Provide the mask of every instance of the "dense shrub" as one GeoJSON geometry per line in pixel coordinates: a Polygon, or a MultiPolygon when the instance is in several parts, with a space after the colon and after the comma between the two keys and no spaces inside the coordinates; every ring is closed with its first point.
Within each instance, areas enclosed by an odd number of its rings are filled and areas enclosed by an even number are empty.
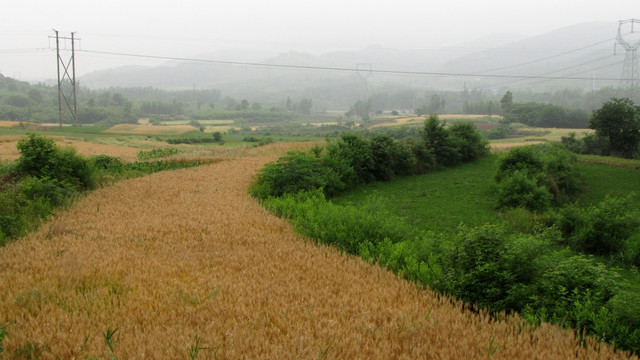
{"type": "Polygon", "coordinates": [[[444,254],[444,264],[446,289],[451,293],[482,308],[488,308],[494,311],[506,311],[520,310],[530,301],[530,297],[535,293],[535,285],[545,268],[545,257],[549,250],[549,236],[545,233],[534,235],[511,234],[500,225],[485,225],[474,228],[462,227],[453,242],[453,246],[444,254]]]}
{"type": "Polygon", "coordinates": [[[462,158],[458,147],[459,145],[445,126],[445,123],[440,121],[436,115],[431,115],[426,119],[422,135],[423,140],[427,148],[431,150],[434,155],[436,162],[441,165],[448,166],[454,165],[461,161],[462,158]]]}
{"type": "Polygon", "coordinates": [[[636,195],[632,194],[625,198],[607,197],[597,205],[584,209],[573,205],[565,207],[559,211],[556,223],[562,233],[566,243],[576,250],[599,255],[615,255],[628,260],[637,265],[637,242],[640,224],[639,212],[631,207],[631,198],[636,195]]]}
{"type": "Polygon", "coordinates": [[[630,158],[638,155],[640,140],[640,107],[635,105],[631,99],[627,98],[612,98],[611,100],[603,104],[601,108],[594,111],[589,123],[589,127],[595,130],[597,135],[606,138],[610,149],[613,154],[626,158],[630,158]]]}
{"type": "Polygon", "coordinates": [[[546,187],[539,184],[542,182],[539,176],[530,176],[527,172],[520,170],[516,170],[497,184],[497,208],[522,208],[536,212],[542,212],[548,209],[551,203],[553,196],[546,187]]]}
{"type": "Polygon", "coordinates": [[[345,185],[341,178],[341,175],[328,165],[319,157],[315,155],[298,151],[291,151],[286,156],[279,159],[274,163],[266,164],[264,168],[259,173],[257,181],[253,184],[251,192],[255,196],[263,199],[272,196],[278,197],[287,194],[295,194],[301,191],[310,191],[318,189],[322,189],[332,194],[340,190],[344,189],[345,185]]]}
{"type": "Polygon", "coordinates": [[[542,147],[542,156],[544,164],[544,170],[548,189],[552,193],[557,204],[561,204],[572,199],[583,190],[583,182],[575,167],[578,158],[574,154],[563,149],[559,146],[547,146],[542,147]]]}
{"type": "Polygon", "coordinates": [[[505,178],[511,176],[516,170],[527,176],[539,176],[544,170],[544,163],[542,158],[538,152],[532,146],[526,146],[524,147],[517,147],[513,148],[499,160],[498,169],[495,178],[497,182],[501,182],[505,178]]]}
{"type": "Polygon", "coordinates": [[[438,159],[446,162],[439,165],[451,165],[458,162],[472,160],[487,153],[487,143],[471,124],[453,125],[451,131],[443,126],[434,115],[425,122],[425,128],[433,130],[425,130],[425,134],[432,133],[421,141],[412,140],[398,141],[385,134],[379,134],[370,139],[355,133],[342,133],[338,139],[329,143],[325,149],[319,148],[311,154],[291,153],[274,163],[267,164],[260,172],[252,188],[252,195],[262,199],[272,196],[278,197],[287,194],[294,194],[299,191],[308,191],[323,188],[325,196],[332,196],[355,185],[369,183],[373,181],[387,181],[396,177],[424,173],[438,164],[438,159]],[[439,157],[433,147],[441,149],[439,157]],[[446,151],[451,151],[457,155],[445,155],[446,151]]]}
{"type": "Polygon", "coordinates": [[[386,181],[390,180],[396,176],[402,176],[415,174],[417,161],[414,154],[402,143],[395,141],[387,135],[378,135],[370,141],[371,152],[374,162],[373,174],[375,179],[381,181],[386,181]]]}
{"type": "Polygon", "coordinates": [[[39,136],[31,133],[28,137],[20,139],[17,146],[21,154],[17,164],[17,171],[24,175],[28,175],[40,178],[58,179],[58,181],[68,183],[81,189],[92,189],[95,185],[95,173],[88,163],[86,159],[77,154],[73,148],[65,148],[61,149],[56,146],[52,139],[39,136]]]}
{"type": "Polygon", "coordinates": [[[554,200],[556,204],[561,204],[574,198],[582,189],[582,182],[575,168],[576,156],[557,146],[527,146],[514,148],[499,160],[498,168],[495,178],[497,186],[497,204],[499,208],[522,207],[532,211],[541,212],[546,210],[554,200]]]}
{"type": "Polygon", "coordinates": [[[450,127],[448,129],[453,139],[453,142],[457,150],[460,160],[464,162],[472,160],[484,155],[488,152],[488,142],[476,129],[472,123],[459,122],[454,124],[450,127]]]}
{"type": "Polygon", "coordinates": [[[567,136],[561,136],[561,143],[565,149],[574,153],[581,154],[586,153],[586,147],[584,141],[581,139],[576,139],[576,132],[572,132],[567,136]]]}
{"type": "Polygon", "coordinates": [[[347,180],[347,185],[352,185],[368,183],[375,180],[374,172],[376,166],[369,141],[363,137],[354,133],[343,133],[338,141],[328,145],[328,156],[334,156],[345,160],[354,172],[353,178],[347,180]]]}

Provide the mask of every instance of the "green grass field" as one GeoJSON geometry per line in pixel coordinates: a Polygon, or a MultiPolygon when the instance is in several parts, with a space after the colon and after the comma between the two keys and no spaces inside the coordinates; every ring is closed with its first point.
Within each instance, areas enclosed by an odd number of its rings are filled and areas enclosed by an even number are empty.
{"type": "Polygon", "coordinates": [[[355,205],[363,203],[372,196],[380,199],[380,203],[394,213],[405,218],[408,223],[421,228],[437,232],[455,233],[459,224],[478,225],[499,220],[499,214],[494,209],[495,202],[491,196],[493,177],[497,168],[498,155],[490,155],[482,158],[477,161],[459,166],[455,168],[432,172],[424,175],[408,177],[389,182],[378,182],[359,187],[332,200],[337,204],[351,203],[355,205]]]}
{"type": "MultiPolygon", "coordinates": [[[[389,182],[378,182],[359,187],[332,200],[337,204],[362,204],[372,197],[379,199],[381,204],[394,213],[405,218],[407,222],[424,229],[448,233],[455,232],[459,224],[478,225],[488,222],[494,222],[499,219],[499,212],[495,210],[492,189],[493,178],[497,169],[497,162],[499,155],[492,154],[473,162],[462,165],[455,168],[432,172],[424,175],[408,177],[389,182]]],[[[633,192],[640,195],[640,170],[636,168],[589,162],[579,162],[577,166],[585,182],[586,190],[579,199],[580,204],[586,206],[602,201],[606,195],[617,196],[626,196],[633,192]]],[[[609,158],[611,163],[617,163],[615,159],[609,158]]],[[[636,205],[640,208],[640,196],[636,205]]],[[[621,165],[629,163],[622,161],[621,165]]]]}
{"type": "MultiPolygon", "coordinates": [[[[379,204],[394,214],[403,217],[408,223],[420,228],[446,234],[456,234],[461,223],[473,226],[500,221],[500,213],[496,210],[492,192],[492,183],[497,167],[498,155],[492,154],[473,162],[449,169],[433,172],[423,175],[404,178],[389,182],[378,182],[359,187],[331,200],[337,204],[361,205],[373,198],[378,200],[379,204]]],[[[588,162],[579,162],[577,166],[587,188],[578,201],[581,206],[590,206],[601,201],[607,196],[626,196],[633,192],[638,195],[634,200],[636,208],[640,208],[640,168],[629,167],[629,161],[601,157],[597,159],[618,165],[588,162]]],[[[617,271],[623,279],[622,285],[634,292],[640,292],[640,274],[637,269],[619,268],[617,271]]],[[[621,265],[603,257],[598,257],[599,261],[615,268],[621,265]]]]}

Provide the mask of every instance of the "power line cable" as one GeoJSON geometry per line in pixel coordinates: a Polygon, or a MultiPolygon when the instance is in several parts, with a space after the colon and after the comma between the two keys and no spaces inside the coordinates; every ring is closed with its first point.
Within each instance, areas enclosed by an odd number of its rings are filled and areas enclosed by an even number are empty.
{"type": "MultiPolygon", "coordinates": [[[[545,76],[556,73],[576,68],[603,60],[613,58],[609,55],[602,57],[596,59],[579,64],[543,73],[535,75],[538,76],[545,76]]],[[[515,79],[494,85],[491,87],[500,87],[518,82],[529,79],[515,79]]],[[[597,70],[598,68],[593,69],[589,69],[583,72],[587,72],[597,70]]],[[[610,66],[613,64],[608,64],[605,66],[610,66]]],[[[569,74],[565,76],[570,76],[569,74]]]]}
{"type": "MultiPolygon", "coordinates": [[[[165,56],[152,55],[90,50],[77,50],[84,53],[106,55],[164,60],[206,63],[215,64],[245,66],[290,69],[327,71],[346,72],[355,72],[355,68],[334,67],[320,66],[298,65],[274,64],[265,63],[230,61],[165,56]]],[[[520,75],[496,74],[472,73],[431,72],[423,71],[386,70],[378,69],[372,69],[370,73],[381,74],[415,75],[424,76],[455,77],[476,77],[499,78],[528,79],[567,80],[591,80],[592,78],[571,77],[559,76],[542,76],[520,75]]],[[[620,78],[595,78],[599,80],[620,81],[620,78]]]]}
{"type": "Polygon", "coordinates": [[[583,50],[608,42],[615,40],[615,38],[611,38],[604,40],[588,45],[579,48],[573,49],[556,54],[549,56],[528,61],[521,63],[490,69],[482,71],[484,72],[489,72],[500,71],[513,68],[531,64],[551,59],[569,54],[583,50]]]}

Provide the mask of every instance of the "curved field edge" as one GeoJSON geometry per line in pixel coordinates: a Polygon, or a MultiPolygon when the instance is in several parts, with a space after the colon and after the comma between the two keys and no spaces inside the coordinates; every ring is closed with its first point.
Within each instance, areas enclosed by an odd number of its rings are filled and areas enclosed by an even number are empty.
{"type": "Polygon", "coordinates": [[[613,351],[610,347],[590,341],[583,345],[571,333],[546,324],[529,330],[516,316],[497,321],[485,315],[463,312],[461,303],[423,289],[384,270],[325,246],[317,246],[293,233],[291,225],[265,211],[246,191],[253,177],[264,164],[284,154],[285,146],[279,145],[213,164],[126,180],[91,193],[22,240],[0,249],[0,326],[10,334],[2,342],[4,355],[10,357],[33,348],[44,358],[84,358],[109,355],[129,359],[158,358],[187,358],[194,345],[207,348],[200,351],[199,358],[451,358],[626,358],[628,354],[613,351]],[[106,344],[105,337],[116,328],[118,341],[106,344]]]}

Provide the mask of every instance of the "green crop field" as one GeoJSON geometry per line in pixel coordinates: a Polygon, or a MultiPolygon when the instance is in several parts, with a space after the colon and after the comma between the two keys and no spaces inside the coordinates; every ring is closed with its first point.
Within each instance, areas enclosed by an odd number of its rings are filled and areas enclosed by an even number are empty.
{"type": "Polygon", "coordinates": [[[362,204],[372,197],[379,199],[380,204],[402,217],[409,223],[423,229],[439,232],[455,232],[460,223],[471,225],[480,225],[487,222],[495,222],[500,217],[494,209],[494,202],[491,196],[491,186],[496,168],[497,155],[488,155],[474,162],[468,163],[452,169],[437,171],[422,175],[403,178],[390,182],[376,182],[352,190],[333,200],[336,204],[362,204]]]}

